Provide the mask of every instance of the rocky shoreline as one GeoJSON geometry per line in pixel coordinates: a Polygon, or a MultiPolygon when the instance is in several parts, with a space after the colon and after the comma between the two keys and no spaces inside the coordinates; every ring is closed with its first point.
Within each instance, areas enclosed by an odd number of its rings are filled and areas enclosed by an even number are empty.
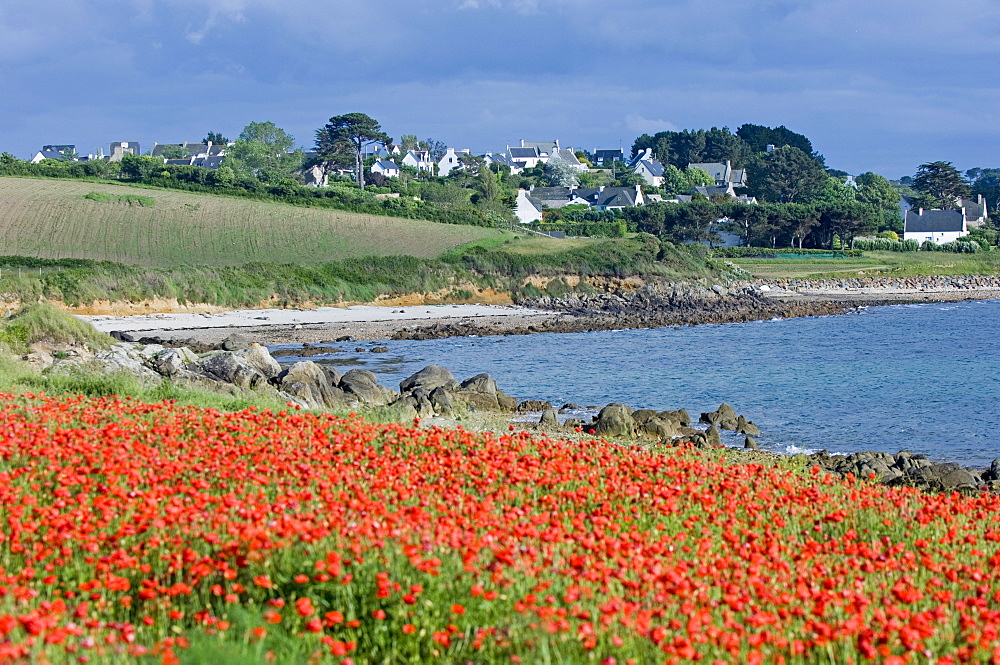
{"type": "MultiPolygon", "coordinates": [[[[262,395],[304,408],[338,411],[364,409],[379,419],[405,422],[428,418],[447,426],[457,426],[454,416],[471,413],[493,414],[507,420],[520,416],[517,427],[560,436],[599,436],[625,443],[722,448],[722,431],[727,430],[744,437],[744,449],[734,451],[747,462],[788,457],[759,449],[754,437],[761,434],[754,423],[725,403],[693,420],[684,408],[670,410],[634,409],[620,403],[609,403],[589,420],[565,416],[580,407],[568,403],[557,409],[549,402],[517,399],[506,394],[488,374],[479,374],[460,382],[447,369],[432,364],[399,383],[399,391],[380,385],[374,372],[355,368],[342,374],[335,369],[305,360],[282,366],[265,347],[233,333],[216,349],[205,350],[136,342],[120,342],[107,351],[92,354],[83,349],[31,354],[23,359],[50,372],[76,371],[82,368],[102,372],[125,372],[154,384],[168,381],[177,386],[206,389],[238,396],[262,395]],[[531,413],[532,422],[522,420],[531,413]]],[[[906,485],[934,491],[1000,491],[1000,458],[988,468],[966,468],[954,463],[942,463],[904,451],[894,454],[870,451],[836,456],[823,451],[814,454],[792,456],[798,461],[843,477],[874,480],[889,485],[906,485]]]]}
{"type": "Polygon", "coordinates": [[[510,335],[582,332],[622,329],[715,324],[850,313],[859,307],[1000,298],[1000,277],[980,276],[912,278],[864,277],[829,280],[758,280],[711,286],[688,283],[652,282],[635,289],[592,293],[571,293],[561,297],[544,296],[520,301],[525,312],[442,319],[408,319],[205,328],[157,329],[121,333],[121,340],[146,339],[160,344],[216,346],[233,331],[270,345],[383,339],[416,340],[464,336],[510,335]]]}

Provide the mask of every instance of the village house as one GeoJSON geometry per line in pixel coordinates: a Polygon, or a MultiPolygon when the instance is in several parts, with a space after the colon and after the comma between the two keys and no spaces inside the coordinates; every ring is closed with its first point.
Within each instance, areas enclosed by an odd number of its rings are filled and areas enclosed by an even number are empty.
{"type": "Polygon", "coordinates": [[[961,237],[968,235],[968,221],[965,209],[949,210],[925,210],[921,208],[916,210],[911,209],[907,211],[904,221],[904,240],[916,240],[919,244],[928,241],[940,244],[954,241],[961,237]]]}
{"type": "Polygon", "coordinates": [[[429,152],[425,150],[408,150],[402,159],[400,164],[414,168],[421,172],[433,173],[435,163],[429,152]]]}
{"type": "Polygon", "coordinates": [[[76,154],[75,145],[46,145],[31,158],[30,162],[36,164],[46,159],[50,159],[63,160],[67,154],[76,154]]]}
{"type": "Polygon", "coordinates": [[[504,153],[486,153],[484,159],[487,167],[491,167],[494,165],[506,166],[512,175],[517,175],[524,169],[517,163],[511,157],[504,153]]]}
{"type": "Polygon", "coordinates": [[[713,179],[716,186],[746,187],[746,169],[733,169],[729,159],[724,162],[702,163],[690,163],[687,168],[697,168],[706,171],[713,179]]]}
{"type": "Polygon", "coordinates": [[[471,154],[470,149],[456,150],[452,148],[448,148],[443,156],[438,162],[438,176],[444,176],[449,175],[450,171],[461,166],[460,158],[462,154],[467,155],[471,154]]]}
{"type": "Polygon", "coordinates": [[[541,220],[544,209],[558,209],[573,205],[583,205],[599,211],[625,208],[644,205],[646,201],[640,185],[628,187],[607,187],[603,186],[595,188],[563,187],[533,187],[529,190],[519,189],[514,212],[521,223],[528,223],[541,220]]]}
{"type": "Polygon", "coordinates": [[[595,149],[593,153],[594,155],[594,165],[602,167],[609,167],[613,162],[618,161],[624,162],[624,154],[621,148],[617,149],[595,149]]]}
{"type": "Polygon", "coordinates": [[[135,141],[118,141],[110,143],[108,161],[111,162],[120,162],[122,158],[125,154],[140,155],[141,153],[140,144],[135,141]]]}
{"type": "Polygon", "coordinates": [[[372,174],[379,174],[385,177],[399,177],[400,173],[399,166],[390,160],[378,160],[371,166],[370,170],[372,174]]]}

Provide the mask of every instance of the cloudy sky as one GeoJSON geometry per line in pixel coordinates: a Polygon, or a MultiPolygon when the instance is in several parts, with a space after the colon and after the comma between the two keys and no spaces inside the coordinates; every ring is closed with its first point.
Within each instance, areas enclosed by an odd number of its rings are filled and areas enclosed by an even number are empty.
{"type": "Polygon", "coordinates": [[[630,147],[636,135],[668,129],[784,125],[809,137],[831,166],[855,173],[872,170],[894,178],[913,173],[922,161],[947,160],[961,168],[1000,166],[1000,83],[995,69],[1000,45],[1000,3],[990,0],[751,0],[735,3],[694,0],[205,0],[11,0],[0,5],[0,148],[23,158],[47,143],[74,143],[82,154],[117,140],[138,140],[146,151],[153,142],[197,141],[213,130],[234,138],[248,122],[271,120],[295,136],[299,145],[311,147],[314,131],[333,115],[356,111],[372,115],[394,139],[407,132],[480,153],[524,140],[559,140],[580,149],[630,147]]]}

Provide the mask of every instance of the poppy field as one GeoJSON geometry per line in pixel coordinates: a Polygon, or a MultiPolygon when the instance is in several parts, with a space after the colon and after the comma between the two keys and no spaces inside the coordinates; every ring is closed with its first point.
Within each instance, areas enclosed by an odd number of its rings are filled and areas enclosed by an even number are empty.
{"type": "Polygon", "coordinates": [[[0,663],[633,663],[939,663],[1000,661],[1000,500],[994,495],[925,494],[769,463],[735,463],[735,453],[677,448],[641,449],[598,441],[563,440],[514,431],[498,435],[417,426],[385,425],[306,412],[245,410],[235,413],[123,399],[0,395],[0,663]]]}

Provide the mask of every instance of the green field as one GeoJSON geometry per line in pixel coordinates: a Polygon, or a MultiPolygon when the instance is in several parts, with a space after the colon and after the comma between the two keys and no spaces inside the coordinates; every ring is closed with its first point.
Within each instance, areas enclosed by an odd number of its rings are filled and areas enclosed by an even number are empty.
{"type": "Polygon", "coordinates": [[[900,252],[866,251],[863,257],[824,259],[807,257],[792,259],[769,259],[747,258],[727,259],[733,264],[749,272],[755,277],[768,279],[795,278],[830,278],[864,276],[887,276],[900,277],[942,275],[996,274],[1000,269],[1000,252],[993,251],[974,254],[959,254],[944,252],[900,252]]]}
{"type": "Polygon", "coordinates": [[[120,185],[60,180],[43,180],[3,177],[0,183],[0,254],[53,258],[85,258],[154,267],[237,265],[252,262],[315,264],[357,257],[404,255],[430,259],[456,247],[503,235],[495,229],[299,207],[283,204],[164,190],[137,189],[120,185]],[[152,204],[140,202],[133,199],[152,199],[152,204]]]}

